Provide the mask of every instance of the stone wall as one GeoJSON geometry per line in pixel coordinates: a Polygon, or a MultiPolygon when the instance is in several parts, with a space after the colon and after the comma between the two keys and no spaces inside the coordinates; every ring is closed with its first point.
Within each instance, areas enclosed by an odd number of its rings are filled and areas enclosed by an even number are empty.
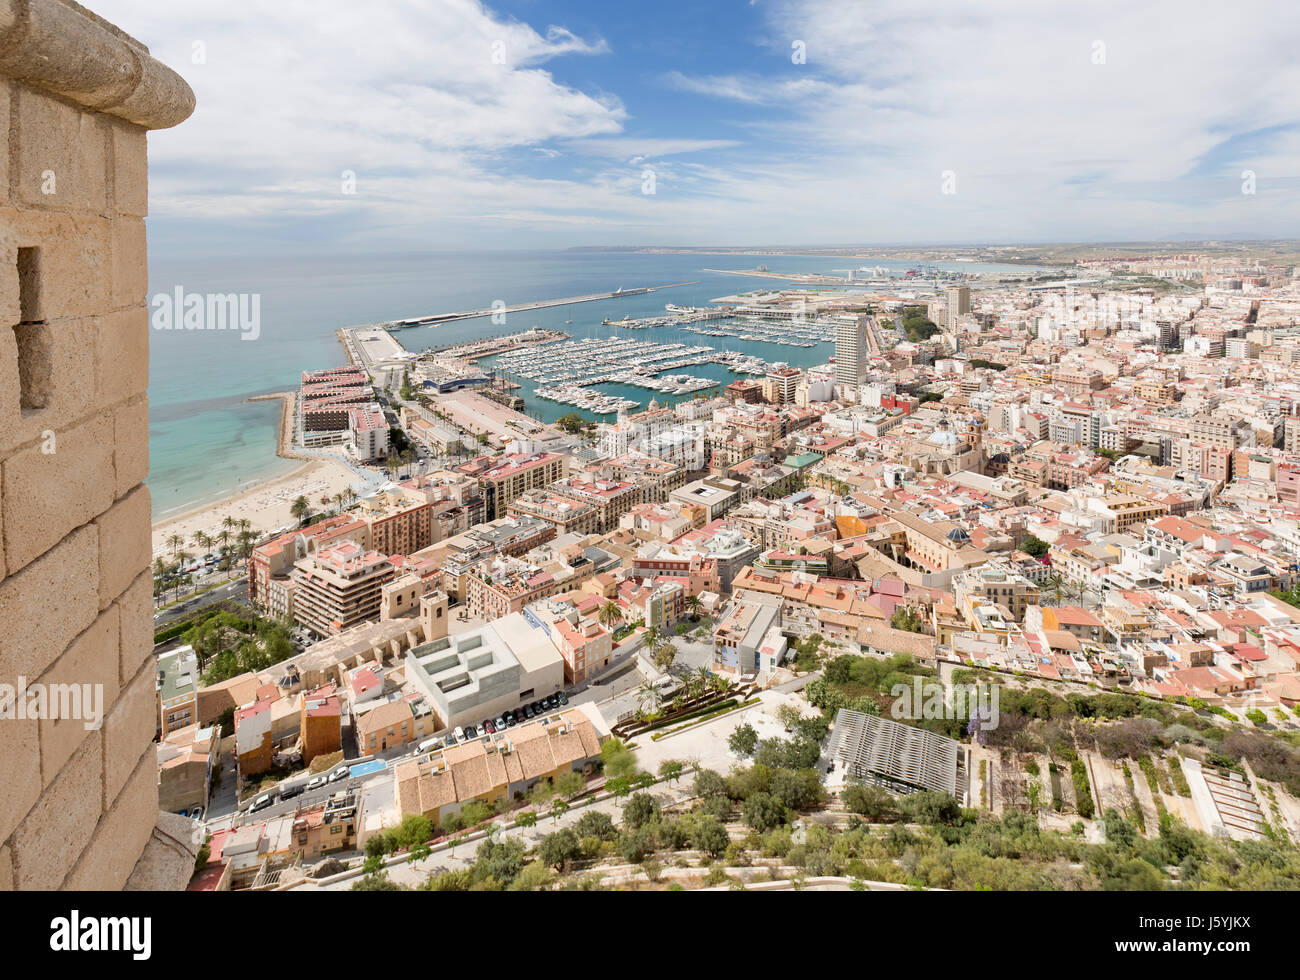
{"type": "Polygon", "coordinates": [[[148,323],[145,237],[147,130],[177,125],[193,111],[193,95],[182,79],[149,56],[146,48],[80,6],[60,0],[0,0],[0,125],[10,134],[0,158],[0,682],[102,684],[103,725],[90,731],[81,720],[0,719],[0,888],[121,888],[153,833],[158,817],[149,493],[143,483],[148,471],[148,323]]]}

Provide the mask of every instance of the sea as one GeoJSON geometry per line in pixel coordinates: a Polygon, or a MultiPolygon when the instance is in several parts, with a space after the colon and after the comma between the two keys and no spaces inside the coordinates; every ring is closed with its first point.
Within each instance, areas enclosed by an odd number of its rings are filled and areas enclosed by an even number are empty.
{"type": "MultiPolygon", "coordinates": [[[[340,328],[451,311],[491,308],[497,300],[509,306],[542,300],[677,283],[692,283],[654,292],[508,314],[503,325],[487,317],[397,331],[395,337],[411,351],[495,335],[517,333],[534,326],[564,331],[576,338],[610,337],[737,350],[800,367],[826,363],[833,355],[832,343],[806,348],[701,336],[672,326],[631,331],[601,324],[601,320],[663,315],[665,305],[706,306],[715,298],[789,285],[780,280],[703,271],[768,267],[774,272],[836,274],[863,265],[901,272],[918,265],[909,261],[806,256],[569,251],[553,251],[260,258],[151,255],[149,296],[184,294],[237,294],[256,301],[257,330],[169,328],[160,318],[150,334],[150,484],[155,522],[289,472],[301,464],[276,456],[280,400],[249,402],[249,397],[295,389],[302,372],[347,363],[335,332],[340,328]]],[[[517,379],[528,410],[547,422],[576,409],[534,397],[535,382],[517,379]]],[[[1000,266],[964,262],[930,264],[926,269],[1014,276],[1036,271],[1024,266],[1000,266]]],[[[647,404],[652,397],[664,405],[676,399],[645,389],[609,384],[598,389],[647,404]]],[[[699,365],[673,371],[727,383],[740,377],[721,365],[699,365]]]]}

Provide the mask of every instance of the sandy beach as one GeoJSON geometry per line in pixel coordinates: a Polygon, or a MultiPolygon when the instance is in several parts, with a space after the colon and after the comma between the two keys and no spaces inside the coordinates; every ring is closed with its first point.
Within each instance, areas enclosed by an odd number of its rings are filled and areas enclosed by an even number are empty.
{"type": "Polygon", "coordinates": [[[358,481],[357,475],[341,463],[314,459],[288,475],[254,487],[244,492],[167,519],[153,526],[153,554],[169,557],[172,552],[166,541],[175,533],[185,538],[184,550],[193,555],[198,552],[191,540],[195,532],[202,531],[214,537],[222,531],[222,522],[226,516],[249,520],[255,532],[266,532],[295,522],[290,510],[294,501],[299,495],[307,497],[314,513],[328,508],[320,502],[320,497],[332,497],[358,481]]]}
{"type": "Polygon", "coordinates": [[[202,505],[154,524],[152,534],[152,554],[170,557],[172,550],[166,541],[175,533],[185,538],[183,549],[192,554],[199,552],[192,540],[195,533],[201,531],[215,538],[221,531],[225,517],[249,520],[253,532],[268,532],[293,523],[292,504],[298,496],[306,496],[313,513],[333,507],[332,497],[359,481],[355,473],[340,462],[317,459],[305,459],[292,452],[291,429],[294,393],[281,393],[276,395],[260,396],[250,400],[282,399],[283,403],[277,452],[281,457],[303,459],[302,465],[287,475],[259,484],[215,502],[202,505]],[[321,496],[332,498],[329,506],[321,503],[321,496]]]}

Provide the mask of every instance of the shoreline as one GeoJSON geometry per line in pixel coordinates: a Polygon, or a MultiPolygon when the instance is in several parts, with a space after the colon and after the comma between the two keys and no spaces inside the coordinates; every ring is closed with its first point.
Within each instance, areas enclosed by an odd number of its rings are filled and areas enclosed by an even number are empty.
{"type": "Polygon", "coordinates": [[[152,555],[168,557],[171,549],[166,540],[176,533],[186,539],[182,549],[193,552],[192,540],[194,533],[201,531],[215,537],[221,530],[221,523],[227,516],[248,521],[255,532],[265,533],[295,522],[290,512],[294,498],[305,496],[316,513],[325,508],[319,497],[333,495],[357,482],[356,474],[341,462],[299,455],[292,449],[292,424],[295,392],[283,392],[250,397],[248,401],[282,400],[282,408],[277,437],[277,456],[301,462],[288,473],[257,482],[246,488],[213,501],[199,504],[152,522],[152,555]]]}

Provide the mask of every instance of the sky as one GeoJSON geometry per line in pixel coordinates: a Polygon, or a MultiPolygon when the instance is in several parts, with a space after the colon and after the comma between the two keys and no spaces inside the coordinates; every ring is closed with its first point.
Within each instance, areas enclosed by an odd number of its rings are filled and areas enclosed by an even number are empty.
{"type": "Polygon", "coordinates": [[[465,250],[616,245],[708,246],[945,243],[950,244],[1295,237],[1300,220],[1300,4],[1252,0],[1220,5],[1103,0],[1057,7],[1040,1],[790,0],[655,1],[301,0],[88,0],[93,9],[142,41],[195,89],[198,109],[181,127],[150,134],[152,244],[198,252],[367,249],[465,250]]]}

